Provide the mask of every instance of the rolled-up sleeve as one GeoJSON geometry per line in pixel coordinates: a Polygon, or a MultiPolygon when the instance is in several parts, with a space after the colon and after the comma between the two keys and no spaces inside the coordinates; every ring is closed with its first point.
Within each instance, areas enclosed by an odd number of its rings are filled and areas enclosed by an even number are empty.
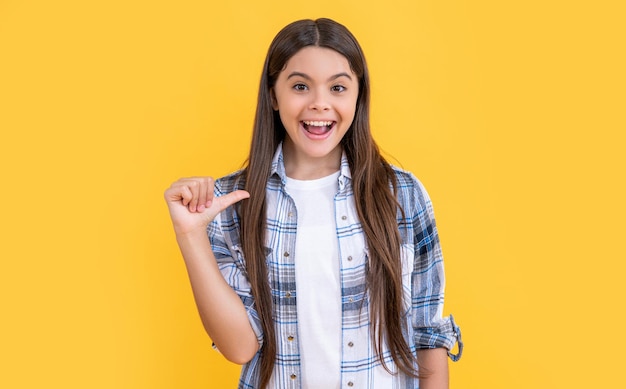
{"type": "Polygon", "coordinates": [[[238,236],[232,234],[238,234],[234,221],[229,217],[227,210],[217,216],[207,227],[207,232],[212,249],[220,270],[225,280],[240,298],[244,305],[252,328],[256,335],[258,340],[260,349],[263,343],[263,333],[260,320],[255,305],[255,301],[251,292],[251,286],[245,268],[245,262],[242,250],[239,245],[232,242],[239,242],[238,236]]]}
{"type": "Polygon", "coordinates": [[[432,204],[428,195],[421,183],[415,179],[413,198],[414,207],[412,217],[414,237],[414,258],[412,278],[412,320],[414,343],[417,349],[446,348],[450,357],[454,362],[461,357],[463,347],[460,330],[451,315],[446,317],[442,316],[444,300],[445,278],[443,260],[432,204]],[[457,342],[459,346],[458,353],[453,355],[450,351],[457,342]]]}

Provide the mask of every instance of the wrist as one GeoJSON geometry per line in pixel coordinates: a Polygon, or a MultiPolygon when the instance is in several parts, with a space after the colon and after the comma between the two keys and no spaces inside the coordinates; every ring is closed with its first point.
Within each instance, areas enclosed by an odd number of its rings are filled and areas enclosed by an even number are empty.
{"type": "Polygon", "coordinates": [[[190,244],[207,243],[209,242],[207,233],[205,228],[197,228],[190,230],[183,230],[174,228],[177,242],[181,245],[182,244],[190,244]]]}

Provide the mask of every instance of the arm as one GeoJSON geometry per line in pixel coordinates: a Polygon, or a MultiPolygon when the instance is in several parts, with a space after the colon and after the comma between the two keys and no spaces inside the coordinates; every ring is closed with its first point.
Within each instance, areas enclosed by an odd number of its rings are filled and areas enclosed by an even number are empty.
{"type": "Polygon", "coordinates": [[[419,182],[415,180],[413,203],[416,207],[413,212],[414,246],[414,258],[412,278],[412,298],[414,341],[417,348],[418,361],[425,370],[424,388],[448,388],[448,371],[447,356],[456,361],[460,358],[463,348],[459,329],[452,316],[443,317],[445,278],[442,254],[432,204],[426,191],[419,182]],[[456,342],[459,346],[459,353],[455,355],[449,352],[454,346],[456,342]]]}
{"type": "Polygon", "coordinates": [[[423,349],[417,351],[417,357],[419,365],[424,377],[419,379],[419,389],[449,389],[448,360],[447,350],[443,348],[435,348],[433,349],[423,349]]]}
{"type": "Polygon", "coordinates": [[[186,265],[196,304],[205,329],[222,354],[230,361],[240,364],[248,362],[258,350],[258,341],[249,321],[246,310],[240,298],[225,280],[220,271],[206,233],[207,224],[215,218],[217,214],[229,206],[249,196],[246,191],[237,191],[218,197],[213,197],[213,180],[209,178],[181,179],[175,183],[164,193],[173,223],[177,241],[186,265]]]}

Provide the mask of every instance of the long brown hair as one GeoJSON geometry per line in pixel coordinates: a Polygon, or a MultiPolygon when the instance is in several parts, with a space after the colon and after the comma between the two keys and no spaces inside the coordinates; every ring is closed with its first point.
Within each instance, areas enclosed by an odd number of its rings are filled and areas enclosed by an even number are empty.
{"type": "Polygon", "coordinates": [[[242,246],[252,291],[264,334],[264,341],[261,352],[260,375],[260,388],[265,388],[272,374],[276,352],[276,336],[272,313],[273,309],[264,250],[266,232],[265,195],[267,181],[270,175],[272,159],[276,149],[285,136],[285,129],[277,113],[272,108],[271,90],[288,60],[301,49],[310,45],[332,49],[344,56],[359,80],[359,89],[355,117],[351,126],[341,141],[349,163],[357,214],[362,225],[369,251],[367,280],[372,328],[372,341],[381,361],[386,368],[382,356],[382,347],[385,342],[399,371],[416,376],[415,359],[405,338],[402,318],[403,310],[402,274],[400,252],[401,241],[397,219],[398,212],[402,212],[396,197],[396,183],[393,170],[381,155],[371,135],[369,117],[370,90],[368,69],[360,46],[353,35],[342,25],[329,19],[295,21],[288,25],[279,32],[271,44],[265,61],[260,84],[254,128],[249,156],[245,169],[246,189],[250,194],[250,198],[241,203],[240,213],[242,246]]]}

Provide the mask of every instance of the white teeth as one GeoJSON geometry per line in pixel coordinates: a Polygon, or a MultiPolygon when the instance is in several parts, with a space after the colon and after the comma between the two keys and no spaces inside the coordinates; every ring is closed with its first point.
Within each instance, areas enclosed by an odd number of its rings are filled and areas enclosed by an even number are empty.
{"type": "Polygon", "coordinates": [[[331,126],[333,122],[331,121],[303,121],[303,123],[309,126],[321,127],[324,126],[331,126]]]}

